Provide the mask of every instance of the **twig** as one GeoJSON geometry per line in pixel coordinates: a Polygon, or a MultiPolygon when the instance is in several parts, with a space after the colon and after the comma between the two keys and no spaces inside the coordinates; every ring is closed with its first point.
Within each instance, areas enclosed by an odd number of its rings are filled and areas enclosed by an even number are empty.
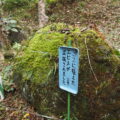
{"type": "Polygon", "coordinates": [[[47,119],[56,120],[63,120],[61,119],[60,119],[48,116],[39,114],[37,113],[35,113],[23,110],[18,110],[20,109],[8,107],[4,105],[0,105],[0,107],[2,107],[6,108],[6,110],[14,111],[12,110],[17,111],[27,113],[34,115],[38,117],[47,118],[47,119]]]}
{"type": "Polygon", "coordinates": [[[89,52],[86,39],[85,37],[85,44],[87,52],[87,56],[90,68],[94,76],[96,81],[98,82],[97,76],[96,75],[91,64],[91,62],[89,52]]]}

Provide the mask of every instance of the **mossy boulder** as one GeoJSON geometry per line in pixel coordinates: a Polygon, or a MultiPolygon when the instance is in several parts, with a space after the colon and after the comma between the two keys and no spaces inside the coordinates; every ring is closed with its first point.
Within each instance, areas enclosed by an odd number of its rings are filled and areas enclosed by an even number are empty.
{"type": "Polygon", "coordinates": [[[71,117],[75,120],[118,120],[120,117],[120,60],[118,55],[116,55],[117,51],[110,47],[106,41],[101,38],[99,34],[92,30],[79,31],[81,30],[64,24],[58,23],[60,24],[53,24],[39,30],[29,42],[28,46],[21,57],[17,57],[16,61],[16,65],[14,73],[14,79],[18,85],[21,90],[23,95],[26,99],[29,102],[35,107],[38,112],[44,114],[58,116],[56,117],[63,116],[65,119],[67,104],[67,93],[59,89],[58,84],[58,48],[61,46],[67,46],[68,40],[72,40],[72,46],[78,48],[80,51],[80,57],[79,80],[79,93],[76,95],[72,95],[71,100],[71,117]]]}

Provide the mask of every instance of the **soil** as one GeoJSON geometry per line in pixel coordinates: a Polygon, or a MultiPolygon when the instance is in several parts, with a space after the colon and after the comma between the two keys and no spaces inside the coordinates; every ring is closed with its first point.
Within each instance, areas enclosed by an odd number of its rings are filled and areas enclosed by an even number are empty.
{"type": "Polygon", "coordinates": [[[111,45],[117,49],[120,49],[120,1],[118,0],[82,0],[79,2],[75,2],[71,4],[62,4],[64,5],[58,4],[57,3],[55,7],[52,6],[51,9],[48,9],[48,14],[50,17],[50,21],[57,22],[62,22],[73,25],[77,27],[91,27],[96,30],[101,32],[105,37],[105,38],[111,45]],[[86,2],[87,1],[89,2],[86,2]]]}
{"type": "Polygon", "coordinates": [[[19,91],[14,91],[16,92],[6,93],[5,96],[5,100],[1,103],[0,104],[0,120],[46,120],[44,119],[35,113],[34,109],[27,103],[26,102],[20,95],[19,91]]]}

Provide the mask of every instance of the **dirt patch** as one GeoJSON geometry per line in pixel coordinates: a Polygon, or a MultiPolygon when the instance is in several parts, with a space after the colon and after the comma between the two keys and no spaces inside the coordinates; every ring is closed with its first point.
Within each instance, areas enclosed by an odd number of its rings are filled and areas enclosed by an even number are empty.
{"type": "Polygon", "coordinates": [[[5,97],[7,98],[2,102],[0,104],[0,120],[24,120],[28,119],[29,120],[46,120],[44,119],[35,113],[34,109],[24,100],[22,98],[20,95],[19,91],[18,91],[11,93],[7,93],[5,97]]]}
{"type": "Polygon", "coordinates": [[[120,49],[120,12],[120,1],[118,0],[91,0],[87,2],[87,1],[74,2],[69,4],[59,4],[61,3],[55,4],[57,5],[53,7],[48,9],[47,12],[50,18],[50,21],[55,22],[63,22],[65,23],[75,25],[73,26],[84,27],[94,25],[99,29],[99,31],[103,33],[107,41],[108,40],[111,44],[111,45],[118,49],[120,49]]]}

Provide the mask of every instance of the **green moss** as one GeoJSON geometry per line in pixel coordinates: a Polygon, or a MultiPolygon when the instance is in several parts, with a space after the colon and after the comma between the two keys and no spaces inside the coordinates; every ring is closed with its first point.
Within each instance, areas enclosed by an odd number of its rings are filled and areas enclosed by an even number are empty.
{"type": "MultiPolygon", "coordinates": [[[[51,74],[55,71],[55,65],[57,64],[58,54],[58,48],[61,46],[67,46],[67,42],[68,40],[72,40],[73,47],[77,47],[80,49],[81,53],[81,58],[87,57],[86,56],[86,52],[85,39],[87,40],[87,44],[89,44],[89,47],[90,51],[94,51],[92,53],[96,59],[99,55],[100,56],[109,48],[107,44],[105,48],[99,48],[101,47],[102,39],[97,36],[96,32],[90,30],[82,33],[79,32],[79,29],[75,29],[70,26],[60,23],[58,24],[53,24],[46,27],[42,29],[40,29],[30,41],[28,47],[25,51],[23,56],[20,58],[19,59],[20,63],[19,64],[19,70],[22,71],[23,75],[23,80],[30,80],[32,77],[32,82],[38,83],[45,82],[50,79],[51,74]],[[96,49],[96,51],[93,50],[96,49]]],[[[83,66],[84,68],[84,64],[80,66],[82,67],[83,66]]]]}
{"type": "MultiPolygon", "coordinates": [[[[49,74],[52,72],[51,69],[54,68],[54,61],[51,59],[56,59],[58,55],[58,47],[64,45],[65,38],[65,34],[62,34],[58,32],[52,31],[54,32],[50,32],[50,30],[51,26],[46,29],[40,30],[43,32],[38,31],[32,40],[30,40],[29,45],[25,52],[23,56],[20,60],[20,64],[23,74],[24,81],[25,80],[29,80],[30,78],[30,77],[34,76],[33,81],[34,82],[38,83],[41,82],[46,82],[44,81],[48,80],[49,74]]],[[[59,30],[58,28],[57,30],[59,30]]]]}
{"type": "MultiPolygon", "coordinates": [[[[58,49],[61,46],[67,46],[68,40],[72,40],[72,46],[77,47],[80,51],[80,57],[79,90],[77,97],[71,97],[72,102],[73,110],[76,116],[80,120],[85,120],[89,118],[92,120],[97,117],[101,118],[100,114],[105,115],[106,113],[110,113],[109,105],[111,104],[111,97],[115,92],[117,96],[117,90],[112,92],[114,85],[118,85],[118,81],[120,80],[119,76],[120,60],[118,56],[114,52],[113,48],[110,47],[105,40],[101,39],[96,32],[92,30],[87,30],[81,33],[78,28],[74,28],[70,26],[60,23],[56,24],[53,24],[39,30],[30,41],[29,44],[22,57],[17,58],[17,64],[15,69],[15,73],[22,77],[17,77],[16,80],[20,79],[19,81],[24,95],[35,107],[40,113],[60,115],[66,112],[66,94],[58,89],[58,49]],[[90,63],[97,77],[98,81],[94,78],[93,72],[91,70],[90,63]],[[88,61],[88,57],[87,50],[88,48],[89,54],[90,64],[88,61]],[[63,106],[60,105],[63,104],[63,106]]],[[[116,104],[116,107],[112,107],[113,110],[118,107],[117,103],[119,100],[116,96],[113,106],[116,104]]]]}
{"type": "Polygon", "coordinates": [[[45,3],[51,4],[57,2],[59,0],[44,0],[47,2],[45,3]]]}

